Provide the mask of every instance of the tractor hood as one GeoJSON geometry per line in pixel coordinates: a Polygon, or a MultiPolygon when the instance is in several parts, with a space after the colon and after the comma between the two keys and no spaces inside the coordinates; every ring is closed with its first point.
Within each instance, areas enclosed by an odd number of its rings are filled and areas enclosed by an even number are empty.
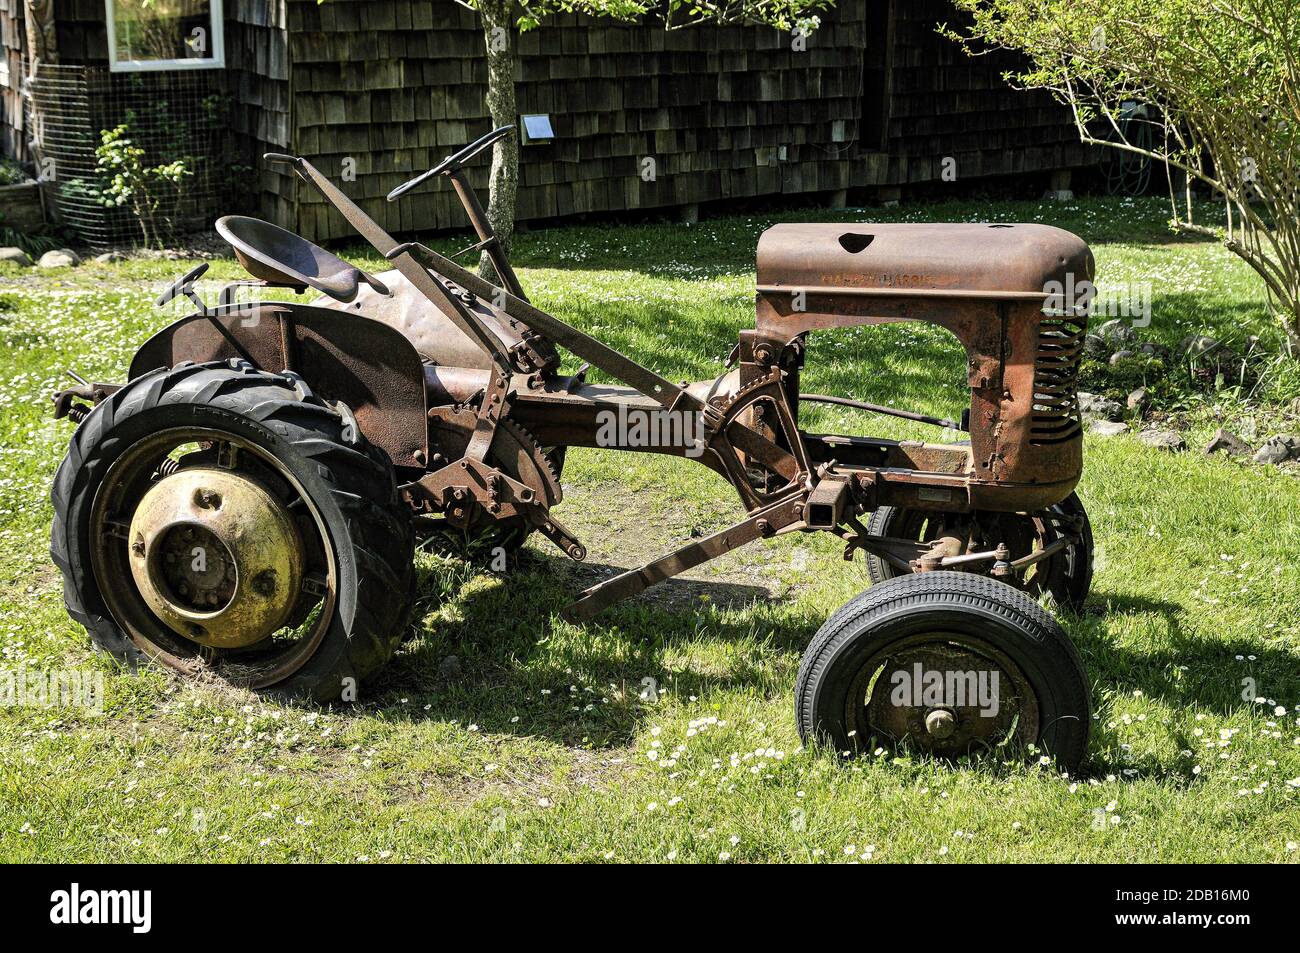
{"type": "Polygon", "coordinates": [[[942,292],[961,291],[1043,293],[1046,283],[1092,280],[1094,260],[1085,242],[1068,231],[1042,224],[882,224],[788,223],[768,228],[760,238],[757,256],[758,285],[879,289],[942,292]]]}

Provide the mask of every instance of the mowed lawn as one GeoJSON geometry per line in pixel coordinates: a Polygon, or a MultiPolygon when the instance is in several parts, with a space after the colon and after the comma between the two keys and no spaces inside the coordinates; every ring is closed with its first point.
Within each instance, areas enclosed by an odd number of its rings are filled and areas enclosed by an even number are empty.
{"type": "MultiPolygon", "coordinates": [[[[1189,402],[1191,453],[1159,453],[1128,437],[1088,439],[1082,492],[1098,542],[1096,580],[1085,613],[1060,619],[1079,647],[1091,678],[1096,713],[1087,772],[1071,779],[1048,767],[986,760],[953,765],[890,749],[852,763],[801,747],[793,726],[792,687],[803,648],[830,612],[867,586],[863,562],[843,563],[838,542],[827,535],[796,535],[746,548],[577,627],[555,618],[571,594],[613,568],[630,566],[740,517],[734,494],[713,474],[691,463],[585,449],[569,453],[560,517],[590,546],[589,563],[577,566],[537,541],[508,575],[431,554],[420,554],[421,595],[412,638],[354,706],[325,709],[272,705],[219,684],[184,684],[158,670],[122,671],[97,655],[63,610],[60,580],[48,557],[49,484],[73,425],[49,420],[49,397],[71,367],[88,378],[120,380],[135,346],[170,319],[150,306],[159,288],[194,262],[141,260],[44,272],[0,270],[0,669],[100,669],[106,676],[105,714],[23,707],[0,708],[0,859],[16,861],[872,861],[1300,861],[1300,479],[1274,468],[1200,454],[1197,447],[1223,419],[1259,441],[1288,422],[1291,370],[1271,371],[1257,393],[1270,407],[1256,411],[1231,392],[1189,402]]],[[[521,276],[535,302],[675,378],[716,376],[738,330],[753,322],[754,243],[773,218],[733,217],[694,225],[590,226],[521,234],[517,254],[521,276]]],[[[1089,200],[1071,204],[963,204],[784,214],[781,219],[1045,221],[1075,230],[1095,247],[1101,282],[1151,281],[1154,322],[1140,334],[1172,344],[1195,331],[1276,347],[1277,336],[1250,271],[1214,243],[1173,241],[1160,201],[1089,200]]],[[[812,339],[805,387],[952,416],[963,403],[962,358],[953,340],[926,326],[843,331],[812,339]]],[[[809,416],[810,429],[932,438],[935,431],[847,411],[809,416]]],[[[241,273],[232,259],[217,260],[209,277],[227,281],[241,273]]]]}

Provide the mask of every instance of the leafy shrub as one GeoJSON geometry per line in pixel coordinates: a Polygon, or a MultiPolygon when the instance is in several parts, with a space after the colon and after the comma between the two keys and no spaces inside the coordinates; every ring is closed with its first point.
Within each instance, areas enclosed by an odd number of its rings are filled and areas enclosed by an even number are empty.
{"type": "Polygon", "coordinates": [[[28,177],[22,166],[18,163],[9,159],[0,159],[0,186],[18,184],[27,181],[28,177]]]}
{"type": "Polygon", "coordinates": [[[164,231],[170,231],[170,211],[175,208],[179,197],[181,180],[191,173],[184,158],[156,165],[148,165],[145,161],[145,150],[134,143],[129,134],[129,125],[124,123],[101,133],[102,144],[96,148],[97,167],[103,182],[101,194],[103,203],[109,207],[129,206],[141,228],[145,245],[160,245],[164,231]]]}

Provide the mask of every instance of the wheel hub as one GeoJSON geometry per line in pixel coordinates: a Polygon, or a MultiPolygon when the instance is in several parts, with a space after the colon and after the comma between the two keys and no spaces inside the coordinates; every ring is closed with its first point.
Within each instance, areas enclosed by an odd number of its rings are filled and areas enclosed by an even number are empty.
{"type": "Polygon", "coordinates": [[[946,709],[933,709],[926,715],[925,722],[926,731],[935,739],[942,740],[949,738],[955,732],[957,725],[956,716],[950,711],[946,709]]]}
{"type": "Polygon", "coordinates": [[[933,642],[920,639],[886,658],[867,700],[867,718],[872,728],[896,740],[909,738],[935,755],[956,756],[983,746],[995,745],[1013,732],[1023,741],[1032,741],[1038,729],[1038,707],[1018,668],[991,647],[980,651],[933,636],[933,642]]]}
{"type": "Polygon", "coordinates": [[[299,533],[284,507],[264,486],[248,475],[224,469],[196,468],[182,470],[158,481],[145,493],[134,513],[129,529],[131,574],[146,604],[171,630],[199,644],[220,648],[242,648],[265,640],[286,622],[302,589],[304,553],[299,533]]]}

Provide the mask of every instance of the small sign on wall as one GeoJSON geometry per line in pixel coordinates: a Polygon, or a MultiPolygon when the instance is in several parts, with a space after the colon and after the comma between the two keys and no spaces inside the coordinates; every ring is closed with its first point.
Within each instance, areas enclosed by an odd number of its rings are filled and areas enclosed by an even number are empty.
{"type": "Polygon", "coordinates": [[[521,145],[548,143],[555,138],[549,114],[532,114],[528,115],[520,115],[523,134],[521,138],[521,145]]]}

